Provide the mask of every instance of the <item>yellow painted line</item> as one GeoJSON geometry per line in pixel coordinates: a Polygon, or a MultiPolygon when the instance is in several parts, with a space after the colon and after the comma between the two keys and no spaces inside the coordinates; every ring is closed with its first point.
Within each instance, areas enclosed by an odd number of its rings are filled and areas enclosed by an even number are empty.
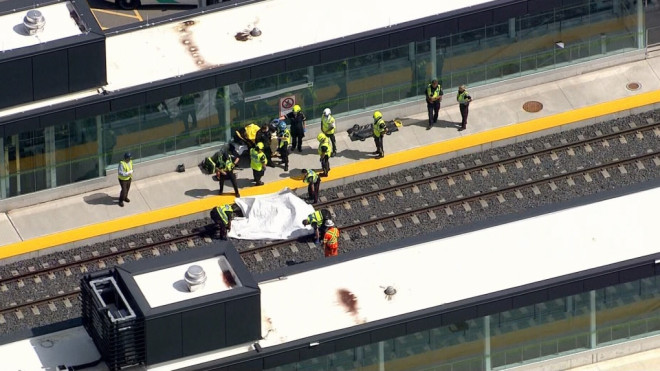
{"type": "MultiPolygon", "coordinates": [[[[322,179],[325,181],[344,178],[447,153],[487,143],[519,136],[551,128],[660,102],[660,90],[640,94],[570,111],[498,128],[396,153],[388,154],[382,159],[367,159],[354,163],[333,168],[329,177],[322,179]]],[[[120,218],[7,245],[0,247],[0,259],[11,257],[119,231],[164,221],[183,216],[208,211],[213,207],[221,204],[233,202],[234,196],[214,196],[152,211],[120,218]]],[[[243,197],[278,192],[284,188],[297,189],[306,187],[300,179],[288,178],[257,187],[247,187],[240,190],[243,197]]],[[[384,145],[387,153],[387,143],[390,136],[386,136],[384,145]]],[[[247,173],[251,175],[250,169],[246,169],[247,173]]]]}
{"type": "Polygon", "coordinates": [[[137,21],[141,21],[139,22],[143,21],[143,18],[142,18],[140,13],[136,10],[134,10],[135,17],[139,20],[137,21]]]}
{"type": "MultiPolygon", "coordinates": [[[[142,19],[138,12],[134,10],[134,15],[129,14],[118,11],[109,10],[105,9],[93,9],[92,12],[95,13],[97,12],[116,16],[129,18],[133,19],[137,19],[138,21],[142,21],[142,19]]],[[[98,18],[97,21],[98,23],[98,18]]]]}

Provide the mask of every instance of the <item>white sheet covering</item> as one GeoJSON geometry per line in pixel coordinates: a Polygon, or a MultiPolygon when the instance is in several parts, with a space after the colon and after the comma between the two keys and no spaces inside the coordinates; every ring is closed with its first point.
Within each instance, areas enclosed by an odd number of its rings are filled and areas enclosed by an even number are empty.
{"type": "Polygon", "coordinates": [[[253,240],[275,240],[296,238],[313,233],[311,227],[302,225],[302,221],[315,209],[297,196],[290,190],[286,188],[277,193],[235,199],[236,204],[240,207],[245,217],[235,218],[232,222],[232,228],[228,234],[230,238],[253,240]]]}

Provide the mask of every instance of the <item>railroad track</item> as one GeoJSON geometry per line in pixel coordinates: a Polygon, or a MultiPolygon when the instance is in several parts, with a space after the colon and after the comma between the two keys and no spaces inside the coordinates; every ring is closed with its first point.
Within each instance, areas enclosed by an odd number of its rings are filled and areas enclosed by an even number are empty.
{"type": "MultiPolygon", "coordinates": [[[[509,200],[540,196],[545,192],[555,192],[562,187],[575,187],[578,182],[589,184],[594,177],[609,177],[617,173],[623,175],[660,166],[660,149],[645,149],[643,154],[636,153],[625,159],[616,158],[609,162],[550,175],[545,171],[539,171],[536,179],[519,179],[518,183],[495,186],[470,192],[456,192],[450,199],[447,187],[469,189],[465,185],[477,177],[486,178],[522,169],[525,165],[538,166],[545,162],[554,163],[562,156],[577,157],[579,153],[589,154],[616,144],[621,145],[650,138],[657,142],[660,137],[660,123],[623,130],[586,139],[578,137],[578,141],[536,150],[527,146],[523,154],[509,153],[509,159],[492,158],[490,163],[476,162],[474,166],[448,171],[442,170],[439,175],[424,174],[422,179],[406,178],[406,183],[374,188],[365,192],[356,189],[353,195],[337,194],[337,198],[319,204],[316,208],[326,208],[335,213],[353,209],[367,210],[362,217],[352,223],[339,222],[342,244],[380,234],[391,229],[417,228],[423,223],[441,223],[456,214],[473,212],[504,204],[509,200]],[[372,203],[389,201],[394,198],[405,198],[405,194],[422,194],[422,187],[432,193],[436,202],[420,202],[417,208],[407,207],[402,210],[393,210],[381,215],[370,215],[368,206],[372,203]]],[[[212,242],[205,227],[177,237],[165,236],[162,241],[145,241],[144,245],[133,244],[103,253],[93,253],[88,257],[68,261],[60,260],[56,266],[44,264],[40,267],[30,267],[24,272],[13,271],[11,277],[0,278],[0,294],[6,298],[0,301],[0,326],[10,319],[20,321],[29,316],[38,316],[45,312],[69,308],[77,303],[80,279],[85,273],[122,264],[126,261],[158,256],[185,248],[201,246],[212,242]],[[29,287],[51,284],[54,289],[36,290],[29,287]],[[46,296],[30,293],[48,291],[46,296]],[[12,299],[6,300],[10,293],[12,299]]],[[[305,261],[322,257],[321,249],[312,243],[300,240],[284,240],[238,250],[248,265],[256,271],[263,271],[281,267],[292,261],[305,261]]]]}

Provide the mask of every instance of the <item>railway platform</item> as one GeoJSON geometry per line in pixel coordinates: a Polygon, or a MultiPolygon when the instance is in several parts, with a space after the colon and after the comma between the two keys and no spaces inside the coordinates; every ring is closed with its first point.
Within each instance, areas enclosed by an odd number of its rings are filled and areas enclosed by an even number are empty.
{"type": "MultiPolygon", "coordinates": [[[[384,174],[501,145],[519,142],[535,137],[658,108],[660,100],[660,58],[648,58],[525,88],[504,94],[488,95],[489,87],[467,88],[475,100],[471,103],[467,130],[458,132],[461,119],[454,90],[446,90],[437,123],[428,131],[426,105],[422,98],[407,110],[410,114],[400,117],[389,117],[385,106],[382,110],[386,120],[399,118],[404,126],[384,139],[385,157],[377,160],[371,153],[376,149],[373,140],[351,141],[345,131],[337,132],[338,155],[330,160],[332,169],[327,178],[323,178],[321,186],[321,200],[324,188],[384,174]]],[[[6,263],[72,246],[81,246],[154,228],[207,216],[208,210],[219,204],[233,202],[233,190],[229,181],[225,186],[225,195],[218,195],[218,183],[198,168],[190,168],[182,173],[174,172],[150,178],[140,178],[140,162],[135,162],[135,174],[130,193],[131,202],[122,207],[118,206],[119,185],[10,211],[0,214],[0,259],[6,263]]],[[[245,159],[237,175],[241,196],[272,193],[289,187],[301,195],[306,194],[306,186],[301,180],[300,169],[305,168],[320,169],[316,137],[319,127],[311,127],[307,134],[302,153],[295,152],[290,155],[289,171],[285,173],[275,157],[275,168],[267,168],[263,186],[253,187],[252,173],[245,159]]],[[[342,118],[337,117],[340,128],[342,118]]]]}

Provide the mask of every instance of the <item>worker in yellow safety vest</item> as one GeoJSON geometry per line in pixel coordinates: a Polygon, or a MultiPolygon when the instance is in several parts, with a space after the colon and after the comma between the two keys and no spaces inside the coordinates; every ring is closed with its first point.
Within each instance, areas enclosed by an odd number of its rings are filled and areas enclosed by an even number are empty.
{"type": "Polygon", "coordinates": [[[265,173],[265,165],[267,164],[267,160],[266,156],[263,152],[264,144],[260,142],[250,150],[250,155],[251,165],[256,187],[264,184],[261,179],[265,173]]]}
{"type": "Polygon", "coordinates": [[[323,172],[320,176],[327,177],[329,174],[330,169],[329,158],[331,157],[332,149],[332,145],[328,137],[322,133],[318,133],[317,139],[319,142],[318,153],[319,153],[321,165],[323,172]]]}
{"type": "Polygon", "coordinates": [[[130,202],[128,195],[132,179],[133,167],[132,156],[130,152],[126,152],[124,155],[124,159],[119,162],[118,169],[118,178],[121,189],[118,203],[120,207],[124,207],[124,202],[130,202]]]}
{"type": "Polygon", "coordinates": [[[376,151],[372,154],[376,154],[377,159],[384,157],[383,138],[387,131],[387,127],[385,122],[380,111],[375,111],[373,115],[374,122],[373,125],[373,133],[374,139],[376,146],[376,151]]]}
{"type": "Polygon", "coordinates": [[[330,108],[324,108],[323,115],[321,121],[321,129],[323,133],[329,138],[332,144],[332,150],[331,157],[336,156],[337,149],[336,144],[335,134],[336,128],[335,118],[331,114],[330,108]]]}

